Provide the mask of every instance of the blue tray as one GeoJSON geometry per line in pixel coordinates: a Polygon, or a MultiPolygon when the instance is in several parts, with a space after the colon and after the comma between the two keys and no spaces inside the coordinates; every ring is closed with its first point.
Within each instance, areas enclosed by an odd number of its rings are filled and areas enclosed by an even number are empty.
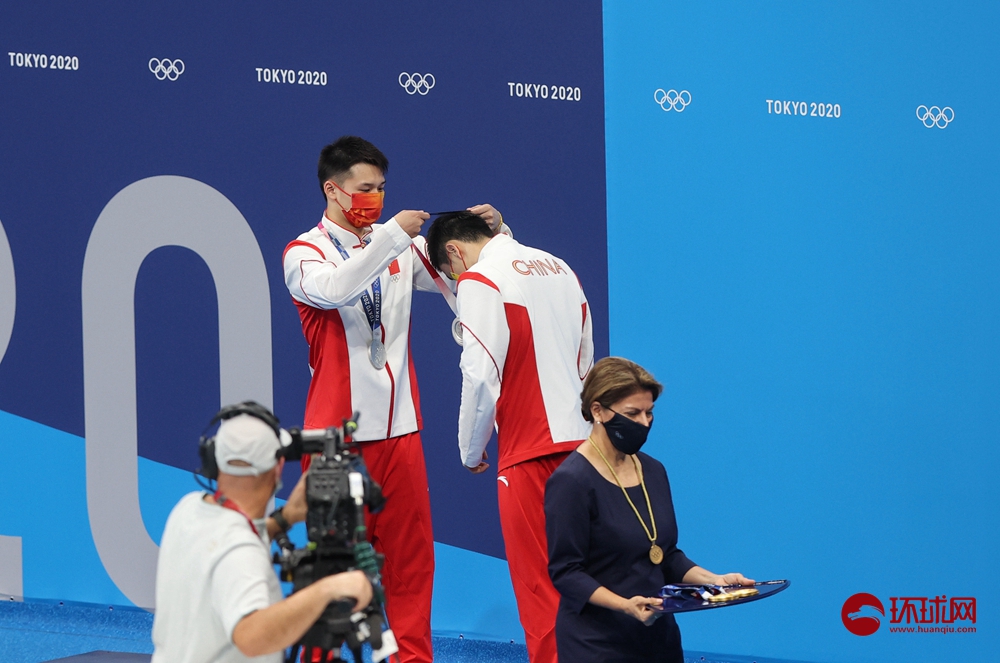
{"type": "MultiPolygon", "coordinates": [[[[668,595],[665,588],[661,590],[660,598],[664,599],[660,611],[667,613],[677,613],[726,607],[745,604],[772,596],[790,587],[790,581],[786,580],[768,581],[754,584],[754,588],[758,590],[757,594],[747,597],[718,602],[713,602],[698,598],[676,598],[668,595]]],[[[697,587],[701,585],[686,585],[677,583],[673,587],[697,587]]]]}

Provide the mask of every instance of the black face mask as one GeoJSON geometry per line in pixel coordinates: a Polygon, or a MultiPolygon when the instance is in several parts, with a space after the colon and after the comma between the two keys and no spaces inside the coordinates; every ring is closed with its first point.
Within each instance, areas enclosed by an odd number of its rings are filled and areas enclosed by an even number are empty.
{"type": "Polygon", "coordinates": [[[603,425],[613,446],[619,451],[628,455],[632,455],[639,451],[646,441],[651,426],[645,426],[616,412],[613,417],[603,425]]]}

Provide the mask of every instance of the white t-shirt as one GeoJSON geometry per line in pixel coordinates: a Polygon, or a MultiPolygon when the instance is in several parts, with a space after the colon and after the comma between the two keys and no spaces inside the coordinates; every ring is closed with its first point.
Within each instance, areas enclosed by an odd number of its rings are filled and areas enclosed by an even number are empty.
{"type": "Polygon", "coordinates": [[[156,609],[152,634],[154,646],[153,663],[242,663],[247,661],[279,663],[283,660],[282,652],[251,658],[242,654],[232,642],[232,634],[238,622],[248,614],[282,600],[282,592],[270,559],[269,546],[253,532],[246,518],[234,511],[203,501],[204,493],[194,492],[183,497],[171,512],[162,537],[156,579],[156,609]]]}

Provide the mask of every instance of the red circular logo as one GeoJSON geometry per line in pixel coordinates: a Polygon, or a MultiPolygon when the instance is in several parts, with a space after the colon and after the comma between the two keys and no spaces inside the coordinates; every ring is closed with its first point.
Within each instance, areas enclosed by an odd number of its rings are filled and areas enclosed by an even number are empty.
{"type": "Polygon", "coordinates": [[[842,620],[846,628],[852,633],[859,636],[867,636],[876,632],[879,628],[884,615],[884,607],[880,600],[873,595],[866,593],[857,593],[847,599],[844,604],[841,612],[842,620]]]}

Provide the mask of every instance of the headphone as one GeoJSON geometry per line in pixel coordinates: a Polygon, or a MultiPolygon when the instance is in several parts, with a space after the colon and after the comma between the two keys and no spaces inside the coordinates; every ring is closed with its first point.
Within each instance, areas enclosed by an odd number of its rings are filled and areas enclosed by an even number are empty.
{"type": "Polygon", "coordinates": [[[210,480],[217,480],[219,473],[215,452],[215,436],[208,437],[205,433],[215,424],[242,414],[250,415],[262,421],[271,427],[280,440],[281,432],[278,418],[266,407],[254,401],[245,401],[237,404],[226,406],[216,413],[208,424],[199,440],[198,451],[202,466],[197,470],[198,474],[210,480]]]}

